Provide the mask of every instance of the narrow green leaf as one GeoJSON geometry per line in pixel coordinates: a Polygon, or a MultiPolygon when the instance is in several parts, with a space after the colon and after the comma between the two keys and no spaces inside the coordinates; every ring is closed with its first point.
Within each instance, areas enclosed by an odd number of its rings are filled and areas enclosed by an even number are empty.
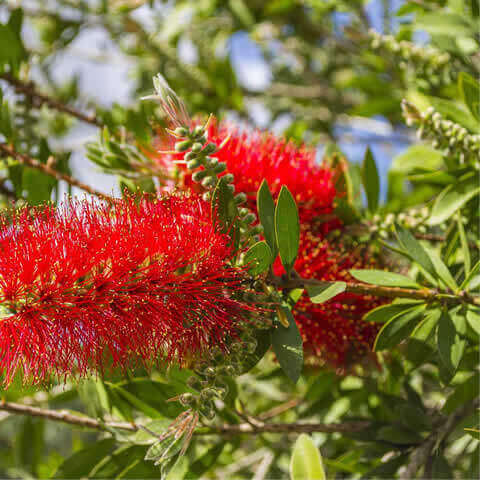
{"type": "Polygon", "coordinates": [[[118,385],[108,382],[105,383],[110,388],[114,390],[135,408],[139,411],[152,418],[159,418],[164,417],[159,411],[125,389],[118,385]]]}
{"type": "Polygon", "coordinates": [[[244,264],[248,266],[248,271],[250,275],[255,276],[265,271],[269,268],[273,261],[272,254],[270,248],[265,241],[260,241],[253,245],[246,253],[244,259],[244,264]]]}
{"type": "Polygon", "coordinates": [[[401,246],[405,251],[406,255],[410,257],[414,261],[420,265],[423,269],[435,278],[436,276],[436,271],[432,262],[429,256],[423,247],[414,237],[410,232],[397,224],[396,228],[396,232],[398,240],[401,246]]]}
{"type": "Polygon", "coordinates": [[[440,318],[437,334],[437,342],[440,358],[446,369],[453,375],[456,371],[463,355],[466,344],[464,337],[466,330],[466,320],[464,315],[456,309],[456,311],[444,312],[440,318]]]}
{"type": "Polygon", "coordinates": [[[432,209],[431,215],[428,221],[429,225],[437,225],[443,222],[449,218],[467,202],[480,193],[480,185],[476,175],[472,175],[465,179],[448,186],[437,196],[432,209]]]}
{"type": "Polygon", "coordinates": [[[265,239],[274,255],[276,257],[277,248],[275,232],[275,204],[267,183],[265,179],[264,179],[257,193],[257,207],[260,221],[262,226],[263,226],[265,239]]]}
{"type": "Polygon", "coordinates": [[[465,278],[463,282],[460,287],[460,289],[464,289],[469,286],[470,283],[480,270],[480,259],[472,268],[469,273],[465,278]]]}
{"type": "Polygon", "coordinates": [[[462,251],[463,260],[465,271],[465,276],[467,276],[471,269],[471,260],[470,251],[465,231],[463,224],[461,215],[457,215],[457,226],[459,234],[462,251]]]}
{"type": "Polygon", "coordinates": [[[309,436],[305,434],[301,434],[295,443],[290,463],[290,474],[291,480],[326,480],[326,475],[323,466],[321,454],[309,436]]]}
{"type": "Polygon", "coordinates": [[[275,211],[275,232],[281,260],[286,271],[288,272],[292,269],[298,253],[300,230],[299,219],[297,207],[294,199],[287,187],[282,186],[278,199],[275,211]]]}
{"type": "Polygon", "coordinates": [[[309,296],[311,301],[316,304],[323,303],[332,298],[345,291],[346,287],[346,282],[336,282],[332,284],[326,283],[322,285],[311,285],[306,287],[309,296]]]}
{"type": "Polygon", "coordinates": [[[455,387],[455,389],[448,397],[442,409],[442,412],[448,415],[454,412],[457,408],[470,402],[476,397],[480,395],[480,374],[477,372],[470,376],[463,382],[455,387]]]}
{"type": "Polygon", "coordinates": [[[458,290],[458,286],[448,268],[442,260],[434,250],[428,249],[427,252],[434,266],[435,271],[439,279],[449,288],[455,292],[458,290]]]}
{"type": "Polygon", "coordinates": [[[298,381],[303,367],[303,341],[291,312],[288,308],[281,306],[282,310],[287,317],[290,325],[287,329],[278,322],[271,334],[272,338],[272,346],[280,365],[288,377],[295,383],[298,381]]]}
{"type": "Polygon", "coordinates": [[[215,463],[215,462],[222,452],[224,448],[227,444],[227,442],[222,441],[215,445],[200,457],[195,460],[190,466],[186,474],[183,478],[184,480],[191,479],[198,479],[202,477],[215,463]]]}
{"type": "Polygon", "coordinates": [[[462,95],[465,104],[476,119],[480,122],[480,85],[478,81],[473,78],[465,72],[460,72],[458,80],[459,89],[462,95]]]}
{"type": "Polygon", "coordinates": [[[364,184],[367,200],[368,210],[373,214],[378,208],[379,203],[380,183],[379,176],[375,160],[369,147],[367,147],[363,163],[362,174],[363,186],[364,184]]]}
{"type": "Polygon", "coordinates": [[[422,315],[425,309],[425,305],[419,305],[400,315],[393,318],[384,325],[377,336],[373,347],[374,351],[378,351],[393,348],[410,335],[411,331],[414,329],[416,320],[422,315]]]}
{"type": "Polygon", "coordinates": [[[466,316],[467,322],[472,329],[480,336],[480,308],[476,307],[470,307],[467,309],[466,316]]]}
{"type": "Polygon", "coordinates": [[[418,284],[406,276],[396,273],[380,270],[370,269],[372,270],[359,270],[351,269],[350,274],[356,279],[366,283],[383,286],[411,288],[419,288],[418,284]]]}
{"type": "Polygon", "coordinates": [[[424,342],[427,342],[433,333],[434,329],[438,322],[442,313],[441,309],[433,309],[435,310],[428,311],[425,316],[414,329],[411,334],[411,338],[424,342]]]}
{"type": "Polygon", "coordinates": [[[376,308],[369,311],[363,318],[364,321],[379,323],[385,323],[419,305],[419,302],[403,302],[399,303],[394,303],[386,305],[382,305],[376,308]]]}

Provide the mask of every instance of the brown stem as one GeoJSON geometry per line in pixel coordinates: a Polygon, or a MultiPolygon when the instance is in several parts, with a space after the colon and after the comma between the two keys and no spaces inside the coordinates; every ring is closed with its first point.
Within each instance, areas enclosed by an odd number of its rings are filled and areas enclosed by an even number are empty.
{"type": "Polygon", "coordinates": [[[0,156],[9,156],[16,160],[22,164],[41,171],[47,175],[54,177],[58,180],[62,180],[73,186],[75,186],[87,192],[111,203],[115,202],[114,198],[95,189],[86,184],[52,168],[52,167],[47,164],[42,163],[38,160],[31,157],[25,154],[20,153],[13,149],[11,146],[4,143],[0,143],[0,156]]]}
{"type": "MultiPolygon", "coordinates": [[[[233,424],[226,424],[218,426],[210,426],[201,428],[195,433],[198,435],[206,435],[219,434],[223,435],[238,434],[286,433],[303,433],[320,432],[329,433],[342,432],[340,433],[356,432],[368,426],[370,422],[349,422],[341,424],[303,423],[293,423],[289,424],[285,423],[260,423],[255,426],[249,423],[233,424]]],[[[142,428],[133,423],[121,422],[100,422],[95,419],[90,417],[77,415],[67,412],[47,409],[16,403],[4,401],[0,403],[0,411],[5,411],[10,413],[38,417],[81,427],[104,431],[111,429],[117,429],[134,432],[142,428]]]]}
{"type": "MultiPolygon", "coordinates": [[[[476,296],[472,296],[463,290],[457,294],[440,293],[438,290],[424,288],[420,289],[414,289],[395,287],[390,287],[351,282],[346,282],[346,292],[388,298],[407,298],[429,302],[439,302],[447,304],[451,304],[468,303],[476,305],[480,305],[480,298],[476,296]]],[[[326,282],[313,279],[295,278],[286,279],[282,277],[273,277],[270,282],[279,287],[292,289],[312,285],[320,285],[327,286],[337,282],[326,282]]]]}
{"type": "Polygon", "coordinates": [[[21,93],[30,97],[34,100],[36,106],[41,107],[42,105],[46,105],[50,108],[72,116],[86,123],[99,127],[103,127],[102,123],[94,114],[87,114],[77,110],[53,98],[38,91],[34,83],[32,82],[23,82],[9,73],[0,73],[0,79],[4,80],[10,84],[14,88],[17,93],[21,93]]]}
{"type": "Polygon", "coordinates": [[[412,453],[408,465],[400,478],[403,480],[410,480],[416,477],[417,472],[422,466],[426,466],[429,460],[437,446],[447,439],[461,421],[470,414],[480,407],[480,397],[477,397],[474,401],[458,408],[452,415],[447,418],[446,422],[442,423],[439,428],[435,431],[417,448],[412,453]]]}

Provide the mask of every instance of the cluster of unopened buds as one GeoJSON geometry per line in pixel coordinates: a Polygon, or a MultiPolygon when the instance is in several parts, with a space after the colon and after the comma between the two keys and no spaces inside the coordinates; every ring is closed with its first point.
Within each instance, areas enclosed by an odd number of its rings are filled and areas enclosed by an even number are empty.
{"type": "Polygon", "coordinates": [[[378,233],[381,237],[386,238],[391,235],[392,228],[396,223],[411,230],[415,230],[421,233],[425,233],[427,230],[426,222],[429,216],[429,208],[425,206],[418,208],[412,208],[407,211],[396,214],[394,213],[388,213],[387,215],[383,216],[377,214],[372,217],[369,227],[369,231],[372,233],[378,233]]]}
{"type": "Polygon", "coordinates": [[[404,100],[402,104],[403,113],[408,126],[418,126],[417,134],[419,139],[432,139],[432,147],[444,150],[450,155],[460,152],[460,163],[470,163],[475,169],[480,170],[480,134],[470,134],[467,129],[456,123],[446,119],[432,107],[428,108],[424,113],[419,112],[416,107],[404,100]]]}
{"type": "Polygon", "coordinates": [[[405,69],[409,67],[413,67],[417,75],[427,78],[430,84],[439,84],[450,83],[454,76],[451,63],[451,56],[445,52],[441,52],[435,48],[430,46],[421,46],[405,40],[399,41],[392,35],[383,35],[372,29],[368,32],[371,40],[371,46],[373,50],[384,49],[393,54],[398,56],[402,59],[398,64],[400,68],[405,69]]]}

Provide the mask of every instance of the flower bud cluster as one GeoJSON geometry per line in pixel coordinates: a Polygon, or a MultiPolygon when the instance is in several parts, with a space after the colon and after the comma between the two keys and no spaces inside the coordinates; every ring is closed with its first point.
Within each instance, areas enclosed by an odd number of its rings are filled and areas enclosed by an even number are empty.
{"type": "Polygon", "coordinates": [[[230,173],[226,173],[227,166],[225,162],[220,161],[216,158],[211,156],[219,151],[223,145],[217,146],[217,144],[208,141],[207,126],[198,125],[190,129],[186,126],[176,128],[172,133],[177,139],[174,148],[176,153],[184,153],[184,159],[187,169],[193,171],[192,178],[193,182],[200,183],[206,191],[203,195],[205,200],[210,201],[212,196],[212,192],[217,185],[221,174],[222,180],[234,196],[234,200],[239,209],[239,224],[241,233],[246,237],[255,236],[261,233],[262,229],[261,225],[252,226],[257,220],[257,216],[247,206],[243,206],[247,200],[246,194],[242,192],[235,194],[234,175],[230,173]]]}
{"type": "Polygon", "coordinates": [[[369,33],[371,48],[375,50],[385,50],[389,53],[401,58],[397,65],[403,70],[412,69],[417,76],[427,79],[430,84],[435,85],[450,84],[456,75],[452,67],[452,59],[449,53],[442,52],[431,46],[421,46],[405,40],[397,41],[393,35],[383,35],[372,29],[369,33]]]}
{"type": "Polygon", "coordinates": [[[426,222],[429,217],[429,208],[425,206],[418,208],[413,208],[401,213],[388,213],[387,215],[383,216],[377,214],[373,216],[369,230],[372,233],[378,233],[381,237],[386,238],[390,235],[394,225],[399,225],[410,230],[414,230],[420,233],[425,233],[427,230],[426,222]]]}
{"type": "Polygon", "coordinates": [[[427,109],[425,113],[419,112],[416,107],[405,100],[402,100],[402,110],[408,126],[416,125],[419,139],[428,139],[432,141],[432,147],[439,149],[444,150],[446,154],[452,157],[459,155],[459,164],[471,164],[476,170],[480,170],[480,134],[470,134],[467,129],[458,124],[443,118],[443,116],[432,108],[427,109]]]}

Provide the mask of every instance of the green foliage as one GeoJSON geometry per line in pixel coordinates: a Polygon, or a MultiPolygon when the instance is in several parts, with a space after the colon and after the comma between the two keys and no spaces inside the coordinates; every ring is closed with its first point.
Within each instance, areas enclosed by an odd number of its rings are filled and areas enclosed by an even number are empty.
{"type": "Polygon", "coordinates": [[[323,467],[321,454],[309,436],[305,434],[301,434],[297,439],[294,445],[293,451],[290,463],[290,476],[292,480],[326,480],[326,475],[323,467]]]}

